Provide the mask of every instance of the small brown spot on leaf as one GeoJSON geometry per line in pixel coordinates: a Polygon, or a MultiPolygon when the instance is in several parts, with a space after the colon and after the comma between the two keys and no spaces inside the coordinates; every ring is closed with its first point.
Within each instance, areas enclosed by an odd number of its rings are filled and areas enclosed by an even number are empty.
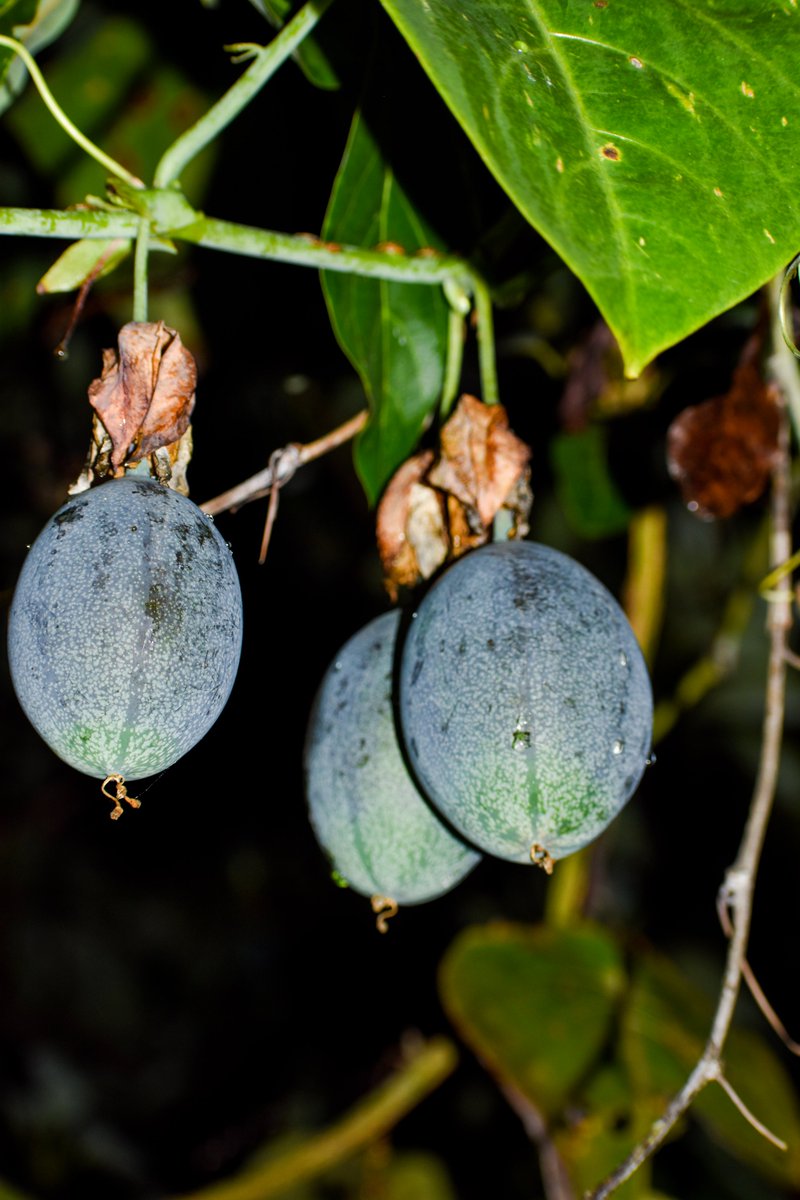
{"type": "Polygon", "coordinates": [[[723,193],[721,189],[719,187],[715,187],[714,190],[714,195],[718,197],[718,198],[722,198],[723,197],[723,193]]]}
{"type": "Polygon", "coordinates": [[[782,126],[784,127],[788,126],[788,120],[786,116],[782,116],[781,121],[782,126]]]}
{"type": "Polygon", "coordinates": [[[779,416],[775,393],[762,379],[752,346],[756,341],[755,336],[746,348],[740,365],[734,373],[730,390],[723,395],[684,410],[673,422],[668,432],[668,465],[671,476],[678,482],[688,507],[699,516],[708,519],[729,517],[745,504],[755,501],[766,488],[777,451],[779,416]]]}
{"type": "Polygon", "coordinates": [[[741,83],[741,88],[742,94],[748,98],[754,98],[755,94],[754,90],[744,79],[741,83]]]}
{"type": "Polygon", "coordinates": [[[621,152],[617,146],[612,143],[606,143],[600,150],[601,156],[610,161],[620,161],[622,157],[621,152]]]}
{"type": "Polygon", "coordinates": [[[637,57],[631,56],[628,61],[629,61],[630,65],[637,69],[643,69],[644,65],[643,61],[637,57]]]}
{"type": "Polygon", "coordinates": [[[558,173],[563,173],[564,169],[564,165],[563,161],[560,156],[556,161],[556,169],[558,173]]]}
{"type": "Polygon", "coordinates": [[[594,0],[594,7],[602,9],[608,6],[608,0],[594,0]]]}
{"type": "Polygon", "coordinates": [[[187,430],[195,399],[196,369],[194,358],[183,345],[179,335],[162,323],[130,322],[121,328],[118,339],[118,355],[112,350],[104,350],[102,375],[89,385],[88,396],[112,442],[111,464],[114,469],[139,461],[158,449],[178,441],[187,430]]]}

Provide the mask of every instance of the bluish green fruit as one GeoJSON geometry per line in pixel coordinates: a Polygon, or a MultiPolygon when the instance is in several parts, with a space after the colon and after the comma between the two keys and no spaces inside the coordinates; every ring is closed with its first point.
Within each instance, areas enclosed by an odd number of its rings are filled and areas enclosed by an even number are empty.
{"type": "Polygon", "coordinates": [[[241,649],[242,605],[238,579],[230,551],[210,520],[187,498],[151,480],[127,476],[74,496],[50,519],[27,555],[11,607],[8,643],[12,679],[21,704],[32,724],[57,755],[81,772],[101,778],[113,773],[132,780],[162,771],[183,755],[207,732],[224,707],[235,678],[241,649]]]}
{"type": "Polygon", "coordinates": [[[512,861],[527,862],[561,858],[587,845],[605,828],[634,792],[647,762],[652,737],[652,694],[646,666],[628,621],[614,598],[595,577],[570,557],[543,545],[520,541],[485,546],[455,563],[426,594],[410,627],[402,655],[399,688],[400,722],[409,758],[425,792],[452,825],[481,849],[512,861]]]}
{"type": "Polygon", "coordinates": [[[394,650],[400,618],[397,609],[372,620],[345,644],[325,675],[315,701],[308,729],[305,753],[306,788],[312,826],[338,875],[363,896],[384,896],[404,905],[423,902],[447,892],[469,872],[481,856],[447,829],[418,790],[403,759],[395,729],[392,700],[392,681],[394,650]]]}

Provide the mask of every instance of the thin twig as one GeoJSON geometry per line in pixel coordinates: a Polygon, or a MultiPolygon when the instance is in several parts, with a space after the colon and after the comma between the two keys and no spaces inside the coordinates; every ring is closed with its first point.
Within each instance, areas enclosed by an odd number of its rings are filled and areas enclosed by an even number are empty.
{"type": "Polygon", "coordinates": [[[125,239],[114,239],[103,254],[99,256],[91,270],[81,285],[74,303],[69,323],[65,332],[54,351],[56,357],[63,360],[68,357],[69,345],[80,318],[93,285],[98,280],[111,257],[125,245],[125,239]]]}
{"type": "Polygon", "coordinates": [[[261,471],[220,495],[201,504],[201,510],[210,515],[236,509],[247,503],[267,495],[275,483],[279,488],[288,481],[300,467],[347,442],[362,430],[368,418],[367,409],[362,411],[322,437],[306,444],[291,443],[276,455],[270,457],[271,465],[275,460],[275,468],[269,465],[261,471]]]}
{"type": "Polygon", "coordinates": [[[785,1152],[788,1148],[787,1144],[764,1125],[749,1109],[721,1071],[716,1076],[715,1081],[721,1086],[737,1109],[752,1127],[763,1137],[777,1148],[785,1152]]]}
{"type": "MultiPolygon", "coordinates": [[[[793,1055],[800,1056],[800,1044],[793,1039],[780,1019],[760,985],[747,959],[742,961],[742,976],[755,1002],[770,1026],[787,1048],[793,1055]]],[[[730,937],[733,931],[727,906],[724,902],[724,897],[720,896],[718,900],[718,914],[721,926],[726,937],[730,937]]]]}
{"type": "MultiPolygon", "coordinates": [[[[712,1081],[722,1081],[721,1054],[730,1029],[741,984],[751,919],[755,881],[763,842],[776,791],[785,711],[786,660],[785,655],[788,629],[791,623],[791,590],[788,578],[781,579],[768,607],[767,628],[770,642],[761,751],[758,773],[745,829],[736,859],[726,873],[717,903],[730,915],[731,932],[723,980],[711,1031],[703,1053],[684,1085],[652,1127],[649,1134],[605,1181],[587,1195],[587,1200],[605,1200],[650,1157],[689,1108],[697,1094],[712,1081]]],[[[788,423],[785,407],[781,413],[779,450],[772,478],[770,563],[774,566],[787,560],[791,553],[789,445],[788,423]]],[[[780,332],[773,332],[773,357],[768,365],[773,379],[781,382],[786,370],[776,368],[776,361],[789,354],[780,332]]],[[[773,320],[779,308],[775,286],[771,292],[773,320]]]]}
{"type": "Polygon", "coordinates": [[[271,455],[268,468],[276,481],[270,489],[269,500],[258,561],[260,566],[265,564],[272,532],[277,514],[281,483],[277,481],[280,460],[284,451],[278,450],[271,455]]]}
{"type": "Polygon", "coordinates": [[[502,1083],[501,1089],[509,1105],[519,1117],[528,1137],[536,1147],[546,1200],[575,1200],[575,1194],[566,1171],[564,1163],[553,1142],[544,1119],[539,1111],[522,1092],[509,1083],[502,1083]]]}

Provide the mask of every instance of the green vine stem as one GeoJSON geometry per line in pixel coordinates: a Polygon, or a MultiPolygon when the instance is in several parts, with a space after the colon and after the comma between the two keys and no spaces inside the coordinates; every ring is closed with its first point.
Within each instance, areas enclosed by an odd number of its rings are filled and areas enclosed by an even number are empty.
{"type": "Polygon", "coordinates": [[[472,284],[477,322],[479,365],[483,401],[488,405],[499,403],[499,389],[497,376],[492,303],[488,285],[476,275],[472,276],[472,284]]]}
{"type": "Polygon", "coordinates": [[[146,322],[148,318],[148,263],[150,244],[149,223],[146,217],[140,217],[138,232],[135,245],[134,268],[133,320],[137,322],[146,322]]]}
{"type": "MultiPolygon", "coordinates": [[[[468,263],[455,256],[404,255],[351,246],[326,243],[311,235],[289,235],[198,215],[198,220],[183,229],[165,231],[170,238],[186,241],[205,248],[252,257],[400,282],[440,285],[454,278],[471,295],[481,283],[468,263]]],[[[139,231],[139,216],[128,210],[115,211],[8,208],[0,208],[0,235],[37,236],[76,240],[82,238],[137,238],[139,231]]]]}
{"type": "Polygon", "coordinates": [[[310,32],[330,5],[333,0],[310,0],[267,46],[258,51],[255,58],[233,86],[191,127],[178,137],[163,155],[155,171],[154,182],[155,187],[165,187],[176,181],[184,168],[244,109],[263,86],[310,32]]]}
{"type": "Polygon", "coordinates": [[[448,416],[457,397],[461,377],[465,336],[464,315],[451,307],[448,316],[448,333],[444,380],[439,411],[442,421],[448,416]]]}
{"type": "Polygon", "coordinates": [[[424,1044],[384,1083],[363,1099],[343,1118],[324,1132],[309,1137],[301,1144],[274,1156],[237,1177],[180,1197],[180,1200],[271,1200],[357,1153],[387,1134],[399,1120],[445,1080],[455,1068],[457,1057],[453,1043],[444,1038],[434,1038],[424,1044]]]}
{"type": "Polygon", "coordinates": [[[101,150],[75,126],[57,103],[35,61],[24,45],[14,39],[0,34],[0,45],[7,47],[19,56],[24,63],[43,101],[57,122],[68,136],[89,155],[114,175],[137,188],[145,187],[143,182],[101,150]]]}

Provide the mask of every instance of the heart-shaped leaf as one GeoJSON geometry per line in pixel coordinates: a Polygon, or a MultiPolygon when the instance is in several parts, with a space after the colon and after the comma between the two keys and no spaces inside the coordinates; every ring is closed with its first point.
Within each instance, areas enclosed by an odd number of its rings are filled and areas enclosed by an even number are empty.
{"type": "Polygon", "coordinates": [[[525,1096],[545,1117],[557,1114],[579,1080],[583,1078],[600,1053],[610,1031],[613,1015],[625,982],[620,953],[610,934],[589,925],[564,929],[498,923],[466,929],[450,947],[441,965],[440,991],[444,1007],[459,1032],[492,1073],[525,1096]]]}
{"type": "MultiPolygon", "coordinates": [[[[369,279],[347,274],[322,273],[322,283],[334,331],[342,347],[359,374],[370,403],[370,421],[356,444],[355,464],[370,502],[374,503],[393,472],[413,450],[428,417],[440,398],[447,341],[448,305],[439,287],[369,279]]],[[[334,186],[323,230],[326,239],[364,246],[393,243],[410,253],[425,248],[442,249],[442,245],[405,193],[362,113],[357,112],[334,186]]]]}
{"type": "Polygon", "coordinates": [[[794,66],[800,57],[800,10],[793,0],[654,0],[463,0],[457,5],[414,0],[382,0],[389,13],[491,171],[529,221],[549,241],[586,286],[620,342],[628,374],[637,375],[651,358],[757,289],[786,263],[800,245],[800,81],[794,66]]]}

